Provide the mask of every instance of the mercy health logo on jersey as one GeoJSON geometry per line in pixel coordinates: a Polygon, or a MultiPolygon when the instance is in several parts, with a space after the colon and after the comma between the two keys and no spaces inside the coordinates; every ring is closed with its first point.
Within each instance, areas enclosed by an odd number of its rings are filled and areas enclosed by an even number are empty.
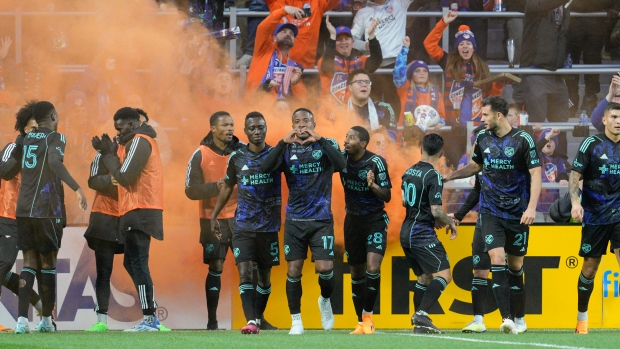
{"type": "Polygon", "coordinates": [[[605,270],[603,273],[602,287],[603,289],[603,297],[605,298],[612,297],[616,298],[620,297],[620,293],[619,280],[618,278],[620,275],[618,272],[613,272],[610,270],[605,270]]]}

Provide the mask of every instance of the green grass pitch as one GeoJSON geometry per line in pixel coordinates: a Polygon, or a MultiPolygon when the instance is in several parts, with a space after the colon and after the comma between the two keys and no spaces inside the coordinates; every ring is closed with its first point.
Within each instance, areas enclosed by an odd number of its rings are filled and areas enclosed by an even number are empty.
{"type": "Polygon", "coordinates": [[[243,335],[238,331],[179,331],[155,333],[125,333],[118,331],[103,333],[89,333],[74,331],[62,331],[55,333],[17,335],[10,333],[0,335],[0,348],[24,349],[43,348],[81,349],[88,348],[111,348],[116,349],[129,348],[133,349],[142,348],[224,348],[228,349],[273,348],[314,349],[321,348],[341,348],[345,349],[374,348],[462,348],[563,348],[567,349],[580,348],[618,348],[619,330],[591,330],[589,335],[577,335],[568,330],[531,330],[524,334],[514,335],[500,334],[498,330],[491,330],[484,334],[465,334],[458,331],[450,331],[441,335],[416,335],[404,330],[379,330],[373,335],[349,335],[347,331],[336,330],[330,331],[307,330],[305,334],[300,336],[289,336],[287,331],[264,331],[257,335],[243,335]]]}

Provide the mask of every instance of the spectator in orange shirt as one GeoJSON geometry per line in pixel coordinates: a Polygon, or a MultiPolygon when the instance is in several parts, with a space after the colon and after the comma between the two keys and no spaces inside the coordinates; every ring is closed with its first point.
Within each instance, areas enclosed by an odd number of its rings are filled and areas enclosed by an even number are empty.
{"type": "MultiPolygon", "coordinates": [[[[291,51],[291,58],[302,65],[304,69],[315,68],[317,47],[319,38],[320,26],[324,13],[333,9],[340,3],[340,0],[264,0],[272,13],[276,10],[284,8],[287,5],[301,9],[303,8],[302,12],[302,16],[296,16],[291,13],[282,21],[296,25],[299,29],[299,35],[297,44],[291,51]]],[[[258,40],[259,34],[256,35],[258,40]]]]}
{"type": "Polygon", "coordinates": [[[303,10],[290,6],[274,11],[258,26],[253,57],[247,77],[246,86],[246,96],[262,91],[276,99],[288,99],[294,97],[300,98],[305,96],[306,90],[301,81],[302,69],[300,65],[290,58],[289,52],[294,45],[298,30],[296,25],[289,23],[278,24],[286,14],[290,14],[299,19],[303,18],[303,10]]]}

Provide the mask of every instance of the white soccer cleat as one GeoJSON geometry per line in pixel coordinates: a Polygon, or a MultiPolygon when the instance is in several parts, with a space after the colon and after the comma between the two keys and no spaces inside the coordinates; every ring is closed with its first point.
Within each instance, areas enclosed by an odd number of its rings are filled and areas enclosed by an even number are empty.
{"type": "Polygon", "coordinates": [[[299,335],[304,334],[304,328],[301,320],[293,320],[293,322],[291,328],[289,332],[289,335],[299,335]]]}
{"type": "Polygon", "coordinates": [[[518,333],[523,333],[527,331],[527,326],[523,317],[521,318],[515,318],[514,321],[516,328],[518,333]]]}
{"type": "Polygon", "coordinates": [[[485,333],[486,331],[486,326],[482,323],[481,323],[473,321],[466,326],[462,329],[463,334],[464,333],[485,333]]]}
{"type": "Polygon", "coordinates": [[[516,326],[512,319],[507,318],[505,319],[504,319],[502,324],[500,327],[500,332],[507,334],[518,334],[516,326]]]}
{"type": "Polygon", "coordinates": [[[334,326],[334,317],[331,305],[330,299],[319,296],[318,302],[319,308],[321,315],[321,319],[322,327],[326,330],[332,330],[334,326]]]}

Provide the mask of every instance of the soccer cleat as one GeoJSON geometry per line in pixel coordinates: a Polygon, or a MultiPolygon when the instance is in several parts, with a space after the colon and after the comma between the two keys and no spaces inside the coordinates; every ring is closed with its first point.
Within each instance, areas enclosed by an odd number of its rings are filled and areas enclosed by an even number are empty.
{"type": "Polygon", "coordinates": [[[363,314],[362,317],[364,334],[372,334],[376,331],[375,330],[374,324],[372,318],[372,314],[363,314]]]}
{"type": "Polygon", "coordinates": [[[85,331],[90,332],[104,332],[109,330],[109,328],[107,324],[103,322],[96,322],[93,326],[85,330],[85,331]]]}
{"type": "Polygon", "coordinates": [[[168,332],[173,331],[169,328],[168,328],[161,323],[158,325],[157,326],[160,332],[168,332]]]}
{"type": "Polygon", "coordinates": [[[429,332],[426,328],[415,326],[413,329],[413,333],[416,334],[428,334],[433,332],[429,332]]]}
{"type": "Polygon", "coordinates": [[[207,327],[207,331],[216,330],[218,330],[219,329],[217,320],[213,322],[208,322],[207,327]]]}
{"type": "Polygon", "coordinates": [[[473,321],[461,330],[464,333],[485,333],[486,331],[486,327],[484,323],[480,323],[473,321]]]}
{"type": "Polygon", "coordinates": [[[260,326],[260,330],[278,330],[278,328],[269,323],[264,317],[261,319],[260,326]]]}
{"type": "Polygon", "coordinates": [[[52,322],[52,326],[48,326],[44,320],[41,320],[37,326],[35,327],[36,331],[41,332],[39,333],[51,332],[55,332],[56,330],[56,328],[52,322]]]}
{"type": "Polygon", "coordinates": [[[521,318],[515,318],[514,321],[516,328],[518,333],[522,333],[527,332],[527,326],[523,317],[521,318]]]}
{"type": "Polygon", "coordinates": [[[256,324],[254,321],[249,321],[245,327],[241,328],[241,333],[244,334],[258,334],[260,333],[260,329],[256,324]]]}
{"type": "Polygon", "coordinates": [[[575,331],[576,334],[588,334],[588,320],[578,320],[575,331]]]}
{"type": "Polygon", "coordinates": [[[416,327],[420,327],[426,329],[428,333],[436,333],[440,334],[443,332],[435,326],[433,324],[429,317],[427,315],[423,315],[418,313],[415,313],[412,318],[412,322],[416,327]]]}
{"type": "Polygon", "coordinates": [[[355,329],[351,332],[348,334],[357,335],[363,335],[364,333],[364,329],[362,324],[358,323],[355,329]]]}
{"type": "Polygon", "coordinates": [[[13,332],[13,329],[8,328],[2,325],[0,325],[0,333],[8,333],[13,332]]]}
{"type": "Polygon", "coordinates": [[[292,327],[291,328],[289,332],[289,335],[299,335],[304,334],[304,328],[302,323],[299,319],[298,321],[293,321],[292,327]]]}
{"type": "Polygon", "coordinates": [[[507,334],[518,334],[516,326],[512,319],[507,318],[505,319],[504,319],[502,324],[500,327],[500,332],[507,334]]]}
{"type": "Polygon", "coordinates": [[[331,303],[329,298],[324,298],[321,296],[319,296],[318,303],[321,315],[321,320],[322,326],[325,330],[329,330],[333,329],[334,325],[334,316],[332,310],[331,303]]]}
{"type": "Polygon", "coordinates": [[[15,334],[23,334],[30,333],[29,323],[24,324],[20,322],[17,322],[14,331],[15,334]]]}
{"type": "Polygon", "coordinates": [[[142,321],[141,323],[133,327],[134,328],[124,330],[124,332],[149,332],[160,331],[155,323],[149,323],[146,321],[142,321]]]}

